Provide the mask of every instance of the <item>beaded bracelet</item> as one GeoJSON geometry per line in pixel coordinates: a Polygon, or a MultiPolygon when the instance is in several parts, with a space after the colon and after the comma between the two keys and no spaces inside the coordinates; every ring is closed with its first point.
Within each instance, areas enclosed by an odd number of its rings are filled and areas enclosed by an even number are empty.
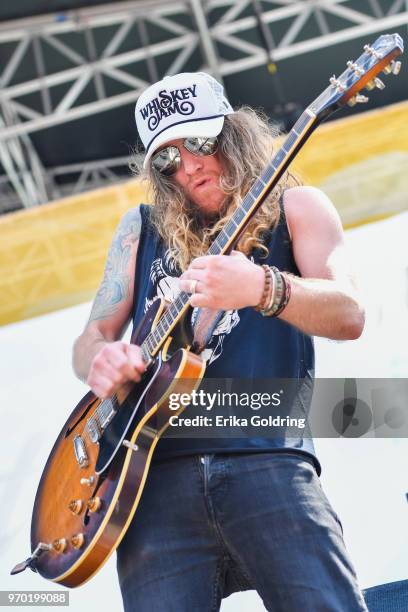
{"type": "Polygon", "coordinates": [[[285,308],[289,300],[291,292],[291,286],[288,278],[274,266],[272,266],[271,271],[274,277],[274,285],[276,288],[274,295],[270,301],[267,308],[263,309],[261,312],[262,315],[267,317],[278,316],[285,308]]]}
{"type": "Polygon", "coordinates": [[[261,312],[263,311],[270,300],[270,294],[272,293],[273,277],[270,267],[264,264],[262,267],[264,271],[265,275],[265,279],[263,293],[260,301],[258,305],[254,307],[256,311],[261,312]]]}
{"type": "Polygon", "coordinates": [[[291,284],[287,275],[274,266],[262,265],[265,275],[265,281],[263,293],[259,304],[253,308],[264,316],[269,317],[274,317],[279,315],[288,304],[291,294],[291,284]]]}

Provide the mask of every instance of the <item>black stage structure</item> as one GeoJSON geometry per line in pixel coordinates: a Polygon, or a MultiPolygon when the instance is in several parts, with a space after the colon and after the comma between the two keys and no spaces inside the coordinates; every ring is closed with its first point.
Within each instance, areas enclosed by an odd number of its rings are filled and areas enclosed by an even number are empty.
{"type": "MultiPolygon", "coordinates": [[[[6,0],[0,4],[0,214],[129,178],[128,161],[137,139],[133,116],[134,105],[141,90],[167,73],[206,70],[222,81],[233,105],[248,104],[262,109],[284,127],[290,127],[305,106],[322,91],[331,75],[343,71],[347,59],[354,59],[361,54],[363,45],[374,40],[382,33],[397,32],[403,37],[407,31],[408,13],[406,0],[211,0],[188,0],[169,3],[163,0],[137,0],[118,2],[87,0],[21,0],[17,3],[6,0]]],[[[367,104],[358,106],[357,112],[406,99],[407,82],[402,73],[380,96],[372,96],[367,104]]]]}

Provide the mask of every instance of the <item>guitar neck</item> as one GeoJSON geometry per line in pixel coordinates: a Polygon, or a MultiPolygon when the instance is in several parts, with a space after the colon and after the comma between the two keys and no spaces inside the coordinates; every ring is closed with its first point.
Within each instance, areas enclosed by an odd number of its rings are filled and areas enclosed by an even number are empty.
{"type": "MultiPolygon", "coordinates": [[[[313,131],[318,122],[316,115],[308,107],[299,118],[285,139],[283,144],[260,176],[254,183],[240,205],[214,241],[206,254],[211,255],[217,255],[227,253],[243,232],[256,212],[277,183],[299,150],[313,131]]],[[[189,306],[189,293],[181,292],[162,316],[154,329],[146,338],[141,348],[147,362],[155,356],[189,306]]]]}
{"type": "Polygon", "coordinates": [[[227,253],[243,232],[256,212],[276,185],[297,153],[316,127],[318,122],[316,116],[308,107],[302,114],[285,139],[283,144],[265,169],[260,177],[256,179],[250,190],[244,198],[241,204],[234,212],[231,218],[212,244],[207,253],[210,255],[223,254],[227,253]]]}

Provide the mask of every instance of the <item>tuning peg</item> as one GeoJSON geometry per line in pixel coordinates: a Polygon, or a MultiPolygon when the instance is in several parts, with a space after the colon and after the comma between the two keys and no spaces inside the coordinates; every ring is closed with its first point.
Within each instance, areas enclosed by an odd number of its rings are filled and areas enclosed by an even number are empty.
{"type": "Polygon", "coordinates": [[[369,99],[367,96],[361,94],[357,94],[355,97],[356,99],[356,103],[367,103],[369,99]]]}
{"type": "Polygon", "coordinates": [[[341,81],[334,76],[336,75],[333,75],[329,80],[331,85],[335,88],[339,90],[340,92],[345,91],[346,87],[340,82],[341,81]]]}
{"type": "Polygon", "coordinates": [[[369,98],[366,96],[359,94],[357,94],[348,100],[347,104],[352,107],[353,106],[354,106],[358,103],[364,103],[368,102],[369,98]]]}
{"type": "Polygon", "coordinates": [[[388,74],[393,73],[394,75],[398,75],[400,71],[401,66],[401,62],[399,61],[392,60],[383,70],[384,74],[388,74]]]}
{"type": "Polygon", "coordinates": [[[377,59],[382,59],[383,55],[382,53],[378,52],[372,47],[369,45],[364,45],[364,51],[372,56],[377,59]]]}
{"type": "Polygon", "coordinates": [[[385,85],[386,84],[382,82],[382,80],[377,77],[374,78],[376,79],[371,79],[371,81],[368,81],[366,84],[365,88],[369,90],[367,91],[370,91],[376,87],[379,89],[384,89],[385,85]]]}
{"type": "Polygon", "coordinates": [[[394,59],[391,63],[391,68],[393,75],[398,75],[400,71],[401,66],[401,62],[399,61],[394,61],[394,59]]]}
{"type": "Polygon", "coordinates": [[[348,68],[354,71],[357,76],[362,76],[360,75],[364,74],[364,70],[354,62],[352,60],[348,60],[347,63],[348,68]]]}

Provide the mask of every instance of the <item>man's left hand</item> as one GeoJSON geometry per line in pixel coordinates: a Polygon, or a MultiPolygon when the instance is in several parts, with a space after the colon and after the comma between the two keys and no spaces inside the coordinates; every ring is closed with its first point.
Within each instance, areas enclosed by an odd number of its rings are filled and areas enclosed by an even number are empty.
{"type": "Polygon", "coordinates": [[[190,303],[193,307],[205,307],[224,310],[237,309],[258,305],[262,297],[265,280],[265,274],[262,268],[248,259],[241,252],[233,251],[230,256],[220,255],[212,255],[199,257],[193,260],[187,271],[182,274],[179,280],[181,290],[191,294],[190,303]]]}

